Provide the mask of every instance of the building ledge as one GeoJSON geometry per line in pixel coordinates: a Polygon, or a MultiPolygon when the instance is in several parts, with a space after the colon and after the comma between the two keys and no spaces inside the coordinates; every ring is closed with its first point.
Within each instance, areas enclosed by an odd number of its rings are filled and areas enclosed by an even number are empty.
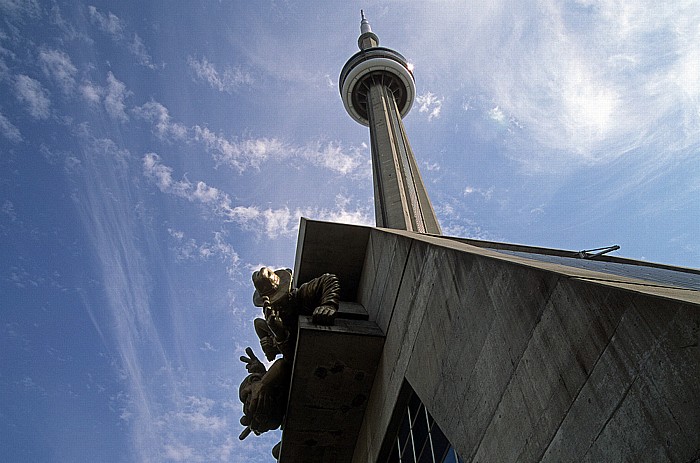
{"type": "Polygon", "coordinates": [[[311,317],[301,316],[287,412],[283,431],[281,452],[279,461],[283,463],[350,462],[364,415],[384,341],[384,335],[373,321],[337,318],[334,326],[322,326],[311,323],[311,317]]]}

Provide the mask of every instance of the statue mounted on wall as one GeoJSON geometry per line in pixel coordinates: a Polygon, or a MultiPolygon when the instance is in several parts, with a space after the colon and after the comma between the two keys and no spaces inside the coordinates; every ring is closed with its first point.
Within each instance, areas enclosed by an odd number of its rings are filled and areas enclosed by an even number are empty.
{"type": "Polygon", "coordinates": [[[256,289],[253,296],[254,305],[263,309],[264,319],[255,319],[254,326],[264,352],[268,360],[272,360],[279,354],[291,360],[294,352],[296,341],[296,331],[299,315],[311,315],[313,323],[324,325],[333,325],[337,313],[340,288],[338,278],[331,274],[325,274],[301,285],[299,288],[294,289],[291,269],[281,269],[274,271],[266,266],[252,274],[252,279],[256,289]]]}
{"type": "MultiPolygon", "coordinates": [[[[241,424],[246,427],[238,438],[244,439],[252,432],[257,435],[281,427],[286,409],[296,342],[299,315],[311,316],[313,323],[324,325],[333,325],[338,309],[340,289],[338,278],[331,274],[325,274],[301,285],[299,288],[293,288],[293,278],[291,269],[273,270],[267,267],[253,273],[252,278],[255,288],[253,299],[254,305],[263,309],[263,318],[255,318],[254,329],[260,341],[261,347],[268,361],[274,361],[268,370],[257,358],[250,347],[246,348],[247,357],[240,356],[249,374],[242,382],[239,389],[239,397],[243,405],[243,414],[241,424]],[[283,357],[275,360],[279,354],[283,357]]],[[[280,442],[273,449],[273,455],[278,459],[280,447],[280,442]]]]}
{"type": "MultiPolygon", "coordinates": [[[[267,369],[258,359],[249,346],[246,350],[247,357],[241,355],[240,360],[245,363],[248,374],[239,387],[239,398],[243,404],[243,415],[239,421],[245,428],[238,438],[242,440],[249,436],[252,431],[257,435],[267,431],[276,429],[281,427],[286,409],[291,373],[291,363],[283,358],[277,360],[267,369]]],[[[279,459],[280,443],[277,443],[272,450],[273,456],[279,459]]]]}

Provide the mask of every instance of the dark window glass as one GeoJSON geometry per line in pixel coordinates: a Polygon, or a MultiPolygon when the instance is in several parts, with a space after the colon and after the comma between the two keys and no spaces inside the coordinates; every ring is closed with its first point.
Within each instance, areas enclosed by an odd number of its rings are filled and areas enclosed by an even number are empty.
{"type": "Polygon", "coordinates": [[[415,458],[414,451],[413,447],[409,441],[409,445],[407,445],[402,456],[401,462],[404,463],[415,463],[415,458]]]}
{"type": "Polygon", "coordinates": [[[447,439],[442,432],[437,424],[433,424],[431,431],[432,442],[435,455],[436,462],[440,463],[444,459],[448,449],[451,449],[451,446],[447,439]]]}
{"type": "Polygon", "coordinates": [[[392,450],[387,461],[387,463],[398,463],[400,462],[399,455],[399,451],[398,442],[395,442],[393,446],[392,445],[392,450]]]}
{"type": "Polygon", "coordinates": [[[417,459],[418,463],[434,463],[432,448],[430,443],[430,439],[427,439],[424,444],[421,450],[417,459]]]}
{"type": "Polygon", "coordinates": [[[401,450],[405,447],[408,441],[410,430],[409,422],[409,418],[407,413],[405,413],[400,426],[398,434],[398,440],[401,450]]]}
{"type": "Polygon", "coordinates": [[[415,444],[417,451],[423,447],[425,443],[429,441],[428,431],[428,427],[427,418],[424,410],[422,408],[414,421],[412,430],[415,444]]]}
{"type": "Polygon", "coordinates": [[[410,411],[412,417],[418,416],[418,412],[419,408],[422,404],[420,400],[417,395],[414,393],[412,393],[408,404],[408,408],[410,411]]]}
{"type": "MultiPolygon", "coordinates": [[[[408,399],[401,408],[394,411],[395,415],[392,419],[395,424],[397,415],[401,417],[399,428],[392,446],[388,448],[384,447],[382,451],[384,455],[389,455],[385,463],[463,463],[446,437],[423,404],[407,382],[405,382],[403,387],[408,389],[402,392],[404,400],[408,399]]],[[[384,446],[389,445],[386,441],[384,446]]]]}

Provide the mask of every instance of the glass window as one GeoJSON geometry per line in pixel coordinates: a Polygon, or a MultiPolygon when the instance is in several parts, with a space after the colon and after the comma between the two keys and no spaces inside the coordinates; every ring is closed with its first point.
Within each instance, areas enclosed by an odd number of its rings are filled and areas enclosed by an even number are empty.
{"type": "Polygon", "coordinates": [[[386,463],[463,463],[452,446],[431,415],[406,381],[403,386],[408,389],[409,399],[400,403],[406,404],[399,409],[394,411],[395,414],[401,413],[401,418],[399,428],[390,449],[385,451],[384,455],[390,454],[386,463]]]}

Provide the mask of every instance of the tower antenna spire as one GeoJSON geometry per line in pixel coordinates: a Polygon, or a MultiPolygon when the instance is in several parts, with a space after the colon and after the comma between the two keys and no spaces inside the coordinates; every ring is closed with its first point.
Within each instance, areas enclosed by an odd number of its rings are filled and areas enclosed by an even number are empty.
{"type": "Polygon", "coordinates": [[[371,32],[371,27],[368,20],[366,18],[363,10],[361,8],[361,34],[368,32],[371,32]]]}
{"type": "Polygon", "coordinates": [[[379,40],[377,36],[373,33],[369,22],[366,18],[363,10],[361,9],[360,37],[358,39],[358,46],[360,50],[364,50],[370,48],[379,46],[379,40]]]}

